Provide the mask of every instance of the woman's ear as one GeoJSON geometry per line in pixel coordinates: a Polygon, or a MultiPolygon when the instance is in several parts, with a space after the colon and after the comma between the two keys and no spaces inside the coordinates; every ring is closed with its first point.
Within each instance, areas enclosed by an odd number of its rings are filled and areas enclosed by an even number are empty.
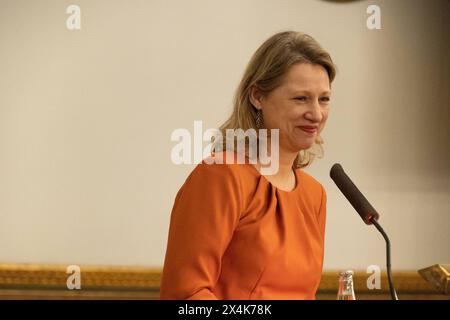
{"type": "Polygon", "coordinates": [[[251,103],[256,109],[261,110],[262,108],[262,102],[263,94],[255,85],[250,88],[250,92],[249,97],[251,103]]]}

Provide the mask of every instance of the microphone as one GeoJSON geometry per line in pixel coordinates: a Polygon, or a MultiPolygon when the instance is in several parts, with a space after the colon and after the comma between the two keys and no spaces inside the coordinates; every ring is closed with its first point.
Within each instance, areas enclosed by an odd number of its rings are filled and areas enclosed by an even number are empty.
{"type": "Polygon", "coordinates": [[[330,171],[330,176],[340,190],[358,213],[364,222],[368,225],[373,224],[373,219],[378,220],[379,216],[377,212],[347,175],[340,164],[336,162],[332,167],[330,171]]]}
{"type": "Polygon", "coordinates": [[[373,224],[382,235],[386,243],[386,257],[387,273],[390,292],[392,300],[398,300],[397,294],[393,285],[391,275],[391,267],[390,240],[385,232],[378,222],[379,216],[377,212],[347,175],[339,163],[335,163],[330,170],[330,177],[355,209],[363,220],[368,225],[373,224]]]}

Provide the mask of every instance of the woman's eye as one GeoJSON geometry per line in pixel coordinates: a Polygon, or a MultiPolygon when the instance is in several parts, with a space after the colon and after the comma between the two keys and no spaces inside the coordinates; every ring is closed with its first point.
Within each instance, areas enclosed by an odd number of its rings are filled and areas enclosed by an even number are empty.
{"type": "Polygon", "coordinates": [[[299,96],[301,97],[296,97],[295,100],[304,101],[308,100],[307,99],[307,97],[303,96],[299,96]]]}
{"type": "Polygon", "coordinates": [[[330,100],[330,98],[328,97],[324,97],[320,99],[324,102],[329,102],[330,100]]]}

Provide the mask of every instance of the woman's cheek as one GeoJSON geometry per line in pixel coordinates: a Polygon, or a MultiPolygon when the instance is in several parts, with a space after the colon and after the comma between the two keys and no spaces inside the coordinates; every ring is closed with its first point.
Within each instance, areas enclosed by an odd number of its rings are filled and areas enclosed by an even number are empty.
{"type": "Polygon", "coordinates": [[[323,115],[322,119],[322,122],[326,122],[326,121],[328,118],[329,112],[329,108],[327,107],[323,110],[322,115],[323,115]]]}

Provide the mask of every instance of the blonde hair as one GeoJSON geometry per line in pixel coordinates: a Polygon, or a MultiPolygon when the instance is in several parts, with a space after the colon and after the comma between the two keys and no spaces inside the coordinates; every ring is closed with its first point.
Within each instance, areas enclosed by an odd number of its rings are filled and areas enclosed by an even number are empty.
{"type": "MultiPolygon", "coordinates": [[[[336,73],[336,68],[329,54],[310,36],[304,33],[291,31],[285,31],[273,35],[262,44],[253,55],[247,66],[243,76],[234,96],[233,105],[233,111],[230,117],[220,127],[221,134],[225,137],[227,129],[241,129],[245,131],[249,129],[258,129],[256,122],[256,115],[257,111],[250,101],[250,94],[252,86],[256,86],[262,93],[268,94],[282,84],[283,77],[291,66],[298,63],[309,63],[323,66],[326,70],[328,74],[330,84],[334,80],[336,73]]],[[[314,144],[310,149],[300,151],[293,164],[293,168],[302,168],[308,166],[316,156],[323,157],[323,140],[318,133],[314,144]],[[319,149],[319,152],[315,151],[315,147],[319,149]]],[[[223,144],[220,149],[226,148],[223,144]]]]}

